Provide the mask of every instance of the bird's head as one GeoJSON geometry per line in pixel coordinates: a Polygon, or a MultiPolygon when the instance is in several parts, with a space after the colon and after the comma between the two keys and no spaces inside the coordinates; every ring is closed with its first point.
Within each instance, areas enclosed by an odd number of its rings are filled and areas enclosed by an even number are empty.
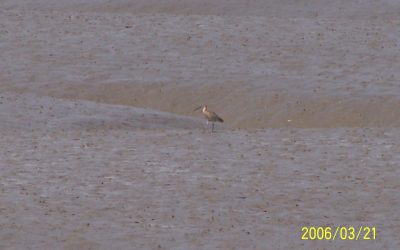
{"type": "Polygon", "coordinates": [[[202,109],[203,111],[207,110],[207,105],[202,105],[198,107],[193,110],[194,111],[198,111],[196,110],[202,109]]]}

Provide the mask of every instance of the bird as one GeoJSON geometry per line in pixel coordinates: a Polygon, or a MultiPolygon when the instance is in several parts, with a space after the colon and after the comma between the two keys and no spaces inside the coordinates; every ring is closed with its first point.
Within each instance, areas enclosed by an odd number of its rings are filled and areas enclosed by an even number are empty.
{"type": "Polygon", "coordinates": [[[193,112],[198,110],[201,109],[203,114],[207,120],[207,125],[210,121],[212,125],[211,130],[212,134],[214,131],[214,122],[219,122],[223,123],[225,121],[214,112],[208,110],[207,105],[202,105],[193,110],[193,112]]]}

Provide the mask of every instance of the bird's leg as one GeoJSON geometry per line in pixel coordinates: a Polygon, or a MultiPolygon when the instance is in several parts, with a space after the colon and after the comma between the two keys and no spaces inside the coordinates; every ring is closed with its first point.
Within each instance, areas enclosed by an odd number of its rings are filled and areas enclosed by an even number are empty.
{"type": "Polygon", "coordinates": [[[213,134],[214,130],[214,122],[212,122],[212,131],[211,131],[213,134]]]}

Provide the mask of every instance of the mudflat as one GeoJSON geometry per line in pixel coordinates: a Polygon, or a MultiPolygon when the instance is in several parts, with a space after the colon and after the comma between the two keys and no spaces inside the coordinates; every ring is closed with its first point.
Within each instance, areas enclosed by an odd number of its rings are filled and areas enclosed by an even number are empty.
{"type": "Polygon", "coordinates": [[[400,4],[395,1],[317,1],[312,5],[305,1],[205,1],[200,4],[196,1],[104,1],[100,0],[68,1],[30,0],[0,2],[0,249],[397,249],[400,245],[398,234],[400,227],[400,152],[399,29],[400,4]],[[302,227],[376,227],[376,240],[301,240],[302,227]],[[204,103],[226,121],[215,125],[216,133],[211,133],[200,113],[191,111],[204,103]]]}

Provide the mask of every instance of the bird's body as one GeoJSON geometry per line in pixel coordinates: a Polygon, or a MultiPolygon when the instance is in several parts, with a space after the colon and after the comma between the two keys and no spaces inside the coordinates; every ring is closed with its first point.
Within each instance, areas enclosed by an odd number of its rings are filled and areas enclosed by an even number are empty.
{"type": "Polygon", "coordinates": [[[212,132],[214,132],[214,122],[219,122],[223,123],[225,121],[214,112],[208,110],[207,105],[203,105],[193,110],[195,111],[201,108],[202,108],[202,112],[204,116],[207,120],[207,123],[210,122],[212,123],[212,132]]]}

